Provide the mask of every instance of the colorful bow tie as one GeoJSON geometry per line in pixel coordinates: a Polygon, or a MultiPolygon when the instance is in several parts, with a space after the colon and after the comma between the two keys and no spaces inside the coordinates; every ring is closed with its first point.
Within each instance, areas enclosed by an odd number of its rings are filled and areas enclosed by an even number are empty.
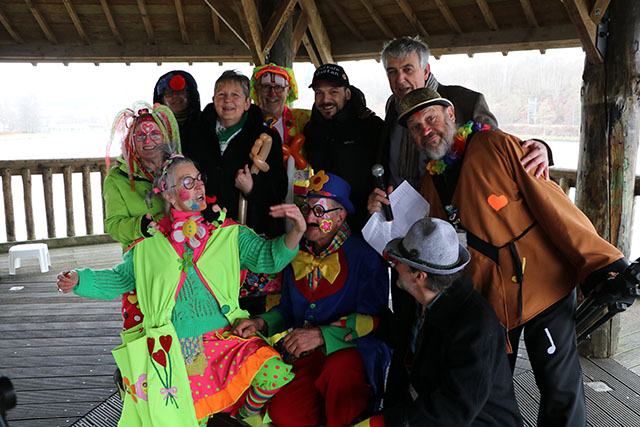
{"type": "Polygon", "coordinates": [[[319,268],[321,276],[332,284],[340,273],[340,265],[338,253],[335,252],[323,258],[319,258],[309,253],[303,251],[299,251],[295,258],[291,262],[294,271],[295,279],[298,280],[319,268]]]}

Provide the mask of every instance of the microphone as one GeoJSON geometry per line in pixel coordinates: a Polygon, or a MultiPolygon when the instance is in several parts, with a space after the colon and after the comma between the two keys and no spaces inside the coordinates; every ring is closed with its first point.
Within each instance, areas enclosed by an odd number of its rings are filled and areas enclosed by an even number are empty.
{"type": "MultiPolygon", "coordinates": [[[[380,164],[376,164],[372,166],[371,172],[374,177],[376,182],[376,186],[382,190],[387,196],[385,188],[383,179],[384,171],[384,167],[380,164]]],[[[385,219],[389,222],[394,220],[393,216],[391,206],[386,204],[382,203],[382,209],[384,213],[385,219]]]]}

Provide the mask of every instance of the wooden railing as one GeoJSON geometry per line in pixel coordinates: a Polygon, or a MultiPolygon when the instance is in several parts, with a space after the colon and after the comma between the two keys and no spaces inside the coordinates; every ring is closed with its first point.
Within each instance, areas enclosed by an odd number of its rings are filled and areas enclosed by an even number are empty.
{"type": "MultiPolygon", "coordinates": [[[[56,238],[55,219],[53,196],[53,174],[61,174],[63,179],[65,204],[66,224],[66,237],[72,237],[76,236],[73,207],[72,173],[80,173],[82,177],[82,185],[84,208],[84,215],[87,235],[94,235],[92,200],[90,177],[91,172],[99,172],[102,186],[108,170],[104,157],[84,159],[21,160],[11,161],[0,161],[0,174],[2,178],[2,187],[4,202],[5,223],[7,242],[16,242],[16,230],[12,181],[12,176],[21,176],[24,198],[24,204],[27,240],[32,240],[36,239],[33,209],[32,179],[33,175],[41,175],[43,187],[43,194],[39,196],[44,198],[47,229],[47,235],[49,239],[56,238]]],[[[104,206],[102,206],[103,218],[104,220],[104,206]]]]}
{"type": "MultiPolygon", "coordinates": [[[[72,183],[72,174],[80,173],[82,177],[82,191],[86,232],[87,236],[94,236],[94,229],[92,209],[92,193],[90,181],[90,173],[99,171],[102,185],[108,171],[104,158],[90,158],[85,159],[24,160],[12,161],[0,161],[0,174],[2,178],[2,189],[3,193],[7,242],[11,243],[16,241],[16,228],[14,212],[14,203],[12,187],[12,176],[21,176],[24,196],[24,204],[27,240],[32,241],[36,238],[33,209],[32,179],[33,175],[41,175],[43,186],[43,194],[38,196],[44,198],[48,239],[56,239],[55,219],[53,199],[53,187],[52,183],[54,174],[62,174],[64,189],[66,224],[66,239],[60,239],[59,245],[80,243],[77,239],[73,239],[76,235],[74,220],[72,183]]],[[[551,178],[557,182],[566,193],[576,185],[576,171],[567,169],[551,169],[551,178]]],[[[640,196],[640,176],[637,176],[634,194],[640,196]]],[[[0,252],[7,249],[7,243],[0,243],[0,252]]],[[[87,239],[86,243],[94,242],[99,240],[87,239]]],[[[104,203],[102,209],[104,220],[104,203]]]]}

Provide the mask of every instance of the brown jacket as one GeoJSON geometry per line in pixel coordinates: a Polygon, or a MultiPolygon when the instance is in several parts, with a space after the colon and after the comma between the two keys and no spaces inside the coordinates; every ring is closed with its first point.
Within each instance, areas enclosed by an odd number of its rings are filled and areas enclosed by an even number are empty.
{"type": "MultiPolygon", "coordinates": [[[[520,162],[525,153],[517,137],[498,131],[480,131],[472,137],[465,154],[459,178],[452,199],[454,206],[458,208],[462,226],[481,239],[499,248],[512,241],[534,223],[533,227],[515,243],[519,257],[524,267],[522,286],[522,323],[526,322],[565,296],[591,273],[622,258],[623,254],[599,236],[587,217],[580,211],[554,182],[536,178],[525,171],[520,162]]],[[[489,300],[502,324],[509,330],[519,323],[518,300],[519,284],[514,281],[514,263],[508,247],[498,250],[499,264],[470,247],[471,261],[467,267],[477,291],[489,300]]],[[[421,180],[420,192],[431,205],[431,216],[447,219],[431,175],[427,174],[421,180]]]]}

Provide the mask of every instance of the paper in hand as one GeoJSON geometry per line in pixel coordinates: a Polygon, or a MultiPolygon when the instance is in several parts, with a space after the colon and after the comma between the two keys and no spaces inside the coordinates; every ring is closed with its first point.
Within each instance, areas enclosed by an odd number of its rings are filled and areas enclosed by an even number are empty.
{"type": "Polygon", "coordinates": [[[394,217],[393,221],[387,222],[382,211],[373,214],[362,230],[363,238],[381,255],[387,243],[391,240],[398,237],[403,237],[414,223],[428,214],[430,209],[429,204],[407,181],[403,181],[390,195],[389,197],[394,217]]]}

